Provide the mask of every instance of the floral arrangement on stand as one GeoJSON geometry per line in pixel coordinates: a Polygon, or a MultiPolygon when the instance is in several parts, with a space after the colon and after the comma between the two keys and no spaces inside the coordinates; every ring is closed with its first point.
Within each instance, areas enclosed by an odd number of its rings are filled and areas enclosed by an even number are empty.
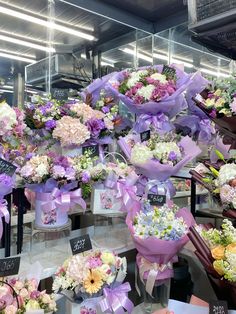
{"type": "Polygon", "coordinates": [[[130,289],[129,283],[122,284],[123,280],[125,279],[127,266],[125,258],[121,258],[111,252],[104,250],[93,250],[91,251],[87,251],[82,254],[75,255],[66,260],[55,276],[53,284],[53,291],[65,294],[70,301],[74,302],[81,303],[80,309],[80,313],[86,314],[89,313],[89,308],[96,314],[99,307],[101,308],[102,312],[110,311],[112,314],[115,309],[114,299],[111,295],[118,297],[118,304],[115,305],[121,310],[123,307],[130,313],[131,313],[133,306],[132,302],[128,299],[127,294],[130,289]],[[121,301],[123,297],[123,303],[121,301]]]}
{"type": "Polygon", "coordinates": [[[137,114],[141,114],[145,113],[153,115],[160,113],[164,113],[171,118],[184,109],[188,107],[184,97],[183,92],[185,92],[192,81],[194,79],[192,75],[187,74],[174,65],[167,66],[157,65],[138,69],[134,71],[125,70],[114,74],[110,79],[108,83],[108,87],[111,92],[123,102],[125,103],[129,110],[137,114]]]}
{"type": "Polygon", "coordinates": [[[20,169],[20,175],[24,182],[27,188],[34,192],[36,197],[32,199],[35,206],[36,214],[36,223],[41,226],[58,226],[67,223],[68,219],[68,211],[75,206],[81,206],[85,211],[86,207],[86,204],[82,197],[81,189],[78,187],[78,183],[76,179],[76,171],[71,158],[63,156],[59,156],[54,153],[46,155],[37,155],[28,160],[24,166],[20,169]]]}
{"type": "Polygon", "coordinates": [[[227,217],[232,218],[236,218],[236,165],[234,159],[229,159],[227,162],[222,154],[222,153],[216,150],[216,153],[219,159],[218,163],[214,164],[207,162],[203,165],[202,164],[198,165],[195,169],[190,172],[194,180],[198,182],[211,192],[213,198],[222,208],[222,214],[227,217]]]}
{"type": "MultiPolygon", "coordinates": [[[[187,235],[188,229],[194,222],[194,219],[188,209],[180,208],[169,201],[164,206],[151,206],[147,201],[142,203],[141,207],[135,214],[133,213],[128,214],[126,221],[135,245],[138,252],[136,260],[139,271],[139,276],[141,281],[144,285],[148,294],[152,296],[154,286],[160,286],[173,276],[173,272],[172,263],[177,261],[177,252],[187,243],[188,239],[187,235]]],[[[164,303],[168,300],[162,300],[164,303]]]]}
{"type": "Polygon", "coordinates": [[[38,284],[35,279],[27,280],[21,280],[12,278],[1,284],[0,289],[0,314],[27,314],[29,310],[31,314],[35,310],[44,310],[44,313],[52,313],[56,311],[56,303],[53,295],[47,294],[46,291],[38,291],[38,284]]]}
{"type": "Polygon", "coordinates": [[[236,304],[235,302],[236,288],[236,262],[235,264],[236,256],[236,230],[233,226],[232,222],[224,218],[220,231],[208,225],[196,228],[192,227],[190,229],[189,237],[196,249],[195,253],[201,262],[205,269],[212,285],[218,298],[221,299],[227,300],[229,308],[235,308],[236,304]]]}

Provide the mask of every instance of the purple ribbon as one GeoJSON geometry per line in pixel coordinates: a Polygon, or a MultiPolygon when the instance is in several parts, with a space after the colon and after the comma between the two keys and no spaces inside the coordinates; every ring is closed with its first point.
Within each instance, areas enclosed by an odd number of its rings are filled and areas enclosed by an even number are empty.
{"type": "Polygon", "coordinates": [[[2,238],[3,230],[3,225],[2,218],[4,218],[6,223],[9,223],[10,221],[10,216],[9,212],[7,208],[7,201],[4,199],[0,199],[0,239],[2,238]]]}
{"type": "Polygon", "coordinates": [[[123,205],[120,210],[123,211],[127,211],[137,206],[138,206],[139,203],[137,199],[136,194],[137,189],[136,186],[128,184],[130,183],[125,180],[127,179],[119,179],[117,182],[116,186],[117,192],[116,198],[122,200],[122,203],[123,205]]]}
{"type": "Polygon", "coordinates": [[[64,211],[68,211],[72,208],[77,205],[80,205],[83,209],[85,212],[86,208],[86,202],[83,200],[82,195],[81,189],[78,189],[74,191],[67,191],[69,192],[62,191],[55,187],[51,194],[47,193],[37,193],[37,200],[39,200],[43,202],[42,204],[42,208],[44,212],[49,212],[57,208],[58,208],[64,211]]]}
{"type": "Polygon", "coordinates": [[[152,116],[148,114],[143,114],[139,117],[134,126],[134,130],[138,133],[140,133],[150,129],[150,125],[151,125],[156,129],[164,132],[168,132],[172,130],[173,129],[173,125],[170,123],[168,118],[165,114],[161,113],[158,114],[154,116],[152,116]]]}
{"type": "Polygon", "coordinates": [[[147,184],[146,183],[145,193],[146,195],[151,192],[151,193],[161,195],[166,195],[167,199],[171,199],[175,194],[176,192],[172,182],[169,180],[167,180],[163,182],[156,180],[149,180],[147,184]]]}
{"type": "Polygon", "coordinates": [[[202,119],[199,123],[199,127],[200,131],[199,132],[198,139],[200,142],[209,143],[212,141],[213,137],[213,136],[216,132],[214,127],[212,125],[211,121],[208,119],[202,119]]]}
{"type": "Polygon", "coordinates": [[[127,293],[132,290],[131,289],[130,284],[127,282],[115,288],[105,288],[103,289],[104,299],[103,299],[99,302],[102,312],[118,314],[124,314],[126,310],[129,313],[131,313],[134,307],[133,303],[128,299],[127,293]]]}

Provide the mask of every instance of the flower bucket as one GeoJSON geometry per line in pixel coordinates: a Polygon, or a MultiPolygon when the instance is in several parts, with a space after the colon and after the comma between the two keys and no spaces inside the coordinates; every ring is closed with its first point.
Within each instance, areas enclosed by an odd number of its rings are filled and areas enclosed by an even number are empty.
{"type": "Polygon", "coordinates": [[[55,199],[53,199],[52,193],[45,193],[38,192],[36,193],[35,206],[35,225],[39,227],[52,228],[61,227],[68,223],[68,212],[62,209],[57,207],[56,204],[55,199]]]}
{"type": "Polygon", "coordinates": [[[97,298],[90,298],[86,299],[81,303],[79,303],[73,302],[68,299],[66,301],[66,307],[65,309],[67,314],[102,314],[100,307],[98,304],[98,302],[102,299],[99,297],[97,298]]]}

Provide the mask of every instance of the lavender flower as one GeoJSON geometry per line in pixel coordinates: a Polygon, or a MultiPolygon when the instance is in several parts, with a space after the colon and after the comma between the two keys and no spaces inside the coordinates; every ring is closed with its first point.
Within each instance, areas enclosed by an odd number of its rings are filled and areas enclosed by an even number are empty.
{"type": "Polygon", "coordinates": [[[85,172],[82,173],[82,178],[81,179],[83,183],[88,183],[90,180],[90,174],[89,173],[85,171],[85,172]]]}
{"type": "Polygon", "coordinates": [[[87,121],[86,125],[92,136],[92,137],[97,138],[99,135],[101,131],[102,130],[106,127],[105,126],[104,122],[100,119],[94,119],[92,118],[87,121]]]}

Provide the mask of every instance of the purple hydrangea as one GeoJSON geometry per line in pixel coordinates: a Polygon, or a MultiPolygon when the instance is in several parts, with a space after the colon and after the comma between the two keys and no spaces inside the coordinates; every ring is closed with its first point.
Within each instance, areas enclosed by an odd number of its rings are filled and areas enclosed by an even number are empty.
{"type": "Polygon", "coordinates": [[[175,161],[177,158],[177,154],[173,151],[172,150],[169,154],[168,159],[172,161],[175,161]]]}
{"type": "Polygon", "coordinates": [[[84,183],[88,183],[90,179],[90,174],[89,173],[85,171],[85,172],[82,173],[82,176],[81,181],[84,183]]]}
{"type": "Polygon", "coordinates": [[[56,126],[56,121],[54,120],[48,120],[47,122],[46,120],[45,126],[46,130],[50,130],[55,128],[56,126]]]}
{"type": "Polygon", "coordinates": [[[101,130],[105,129],[105,125],[103,121],[104,120],[93,118],[91,119],[89,119],[86,124],[87,127],[90,132],[92,137],[97,138],[99,135],[101,131],[101,130]]]}

